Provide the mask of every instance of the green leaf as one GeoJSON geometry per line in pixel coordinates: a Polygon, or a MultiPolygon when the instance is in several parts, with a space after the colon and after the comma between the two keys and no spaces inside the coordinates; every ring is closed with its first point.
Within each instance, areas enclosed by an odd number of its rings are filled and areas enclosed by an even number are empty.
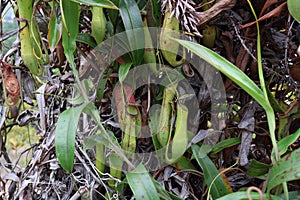
{"type": "Polygon", "coordinates": [[[221,151],[226,148],[239,144],[241,141],[241,139],[239,138],[231,138],[224,140],[220,142],[213,146],[213,148],[211,152],[209,153],[215,154],[221,151]]]}
{"type": "MultiPolygon", "coordinates": [[[[288,193],[289,199],[293,200],[298,199],[300,199],[300,191],[291,191],[289,192],[288,193]]],[[[281,194],[278,196],[282,198],[280,199],[284,199],[284,195],[286,194],[281,194]]]]}
{"type": "Polygon", "coordinates": [[[198,163],[202,169],[204,173],[204,176],[205,182],[207,186],[211,186],[211,194],[214,200],[215,199],[221,197],[230,193],[231,193],[223,179],[219,175],[220,173],[214,164],[210,159],[208,156],[203,156],[205,157],[201,158],[202,153],[200,147],[197,145],[192,145],[193,156],[195,157],[198,163]]]}
{"type": "Polygon", "coordinates": [[[274,164],[273,166],[270,170],[268,180],[268,193],[269,193],[271,189],[280,184],[285,182],[295,180],[299,180],[300,178],[300,149],[298,149],[285,156],[274,164]]]}
{"type": "MultiPolygon", "coordinates": [[[[228,199],[237,200],[247,200],[248,198],[247,193],[246,191],[243,191],[239,192],[235,192],[222,197],[217,199],[218,200],[230,200],[228,199]]],[[[266,200],[282,200],[281,198],[273,195],[270,195],[263,193],[263,199],[266,200]]],[[[251,192],[250,195],[251,196],[253,200],[260,200],[260,198],[259,193],[255,192],[251,192]]]]}
{"type": "MultiPolygon", "coordinates": [[[[118,21],[117,18],[118,20],[119,11],[117,10],[109,9],[108,11],[107,9],[108,24],[110,24],[112,29],[117,30],[115,29],[118,24],[119,19],[118,21]]],[[[119,5],[119,0],[112,0],[112,1],[115,5],[119,5]]],[[[113,31],[110,32],[111,31],[108,31],[111,33],[112,36],[113,32],[113,31]]]]}
{"type": "MultiPolygon", "coordinates": [[[[193,42],[176,39],[173,39],[178,42],[183,46],[210,64],[229,78],[243,89],[259,103],[266,111],[269,128],[272,142],[273,146],[273,150],[275,153],[275,158],[278,159],[278,154],[277,156],[278,151],[277,146],[275,135],[275,128],[276,126],[275,121],[275,117],[273,109],[270,104],[267,95],[264,95],[264,93],[246,74],[227,60],[218,54],[211,50],[199,44],[193,42]]],[[[274,160],[274,158],[271,159],[274,160]]],[[[259,78],[262,79],[264,78],[259,78]]]]}
{"type": "Polygon", "coordinates": [[[181,157],[177,160],[175,164],[171,165],[177,168],[175,169],[184,170],[189,169],[196,170],[195,166],[191,163],[190,159],[187,158],[183,156],[181,157]]]}
{"type": "Polygon", "coordinates": [[[271,165],[260,162],[256,160],[252,160],[252,161],[248,170],[247,169],[247,173],[248,175],[256,177],[261,176],[267,173],[269,169],[270,167],[271,169],[271,165]]]}
{"type": "Polygon", "coordinates": [[[92,6],[97,6],[110,9],[114,9],[117,10],[118,8],[114,3],[108,0],[71,0],[71,1],[82,4],[92,6]]]}
{"type": "MultiPolygon", "coordinates": [[[[107,138],[106,134],[98,133],[98,134],[85,137],[84,140],[85,148],[90,149],[94,147],[97,143],[103,144],[107,147],[112,149],[115,147],[112,147],[112,146],[107,138]]],[[[121,149],[121,148],[116,138],[112,132],[108,130],[106,131],[108,135],[115,145],[121,149]]]]}
{"type": "Polygon", "coordinates": [[[133,62],[135,66],[136,66],[142,63],[144,53],[144,49],[140,49],[137,47],[145,46],[145,41],[143,28],[141,15],[138,7],[135,0],[120,0],[120,6],[119,4],[120,14],[126,30],[127,31],[126,33],[129,45],[132,51],[131,53],[133,62]]]}
{"type": "Polygon", "coordinates": [[[126,62],[125,64],[121,64],[119,68],[118,74],[120,83],[124,83],[123,82],[125,79],[129,71],[132,64],[131,62],[126,62]]]}
{"type": "Polygon", "coordinates": [[[140,164],[141,165],[138,165],[136,169],[126,174],[126,177],[129,185],[134,194],[136,200],[137,199],[143,199],[160,200],[159,195],[151,178],[149,174],[144,166],[140,164]]]}
{"type": "Polygon", "coordinates": [[[287,150],[289,146],[295,142],[296,142],[300,135],[300,129],[298,129],[294,134],[287,136],[278,142],[278,146],[279,154],[280,156],[284,154],[287,150]]]}
{"type": "Polygon", "coordinates": [[[270,91],[267,87],[267,91],[266,89],[268,97],[268,98],[270,102],[270,103],[272,106],[275,112],[277,112],[281,114],[284,114],[285,111],[283,109],[280,105],[276,98],[275,97],[270,91]]]}
{"type": "Polygon", "coordinates": [[[104,95],[105,90],[107,81],[108,80],[104,73],[101,73],[100,78],[99,80],[102,80],[100,81],[98,81],[96,92],[96,95],[98,100],[101,101],[104,95]]]}
{"type": "Polygon", "coordinates": [[[76,37],[78,32],[79,24],[79,18],[80,8],[78,4],[69,0],[61,0],[60,2],[61,6],[61,10],[63,22],[62,43],[64,50],[66,56],[69,62],[73,63],[73,54],[76,48],[76,37]]]}
{"type": "Polygon", "coordinates": [[[258,103],[264,107],[264,105],[266,105],[265,99],[263,93],[255,83],[242,71],[237,67],[221,56],[213,51],[199,44],[193,42],[175,39],[173,39],[177,41],[183,46],[189,50],[194,53],[220,71],[234,82],[237,84],[254,98],[258,103]]]}
{"type": "Polygon", "coordinates": [[[78,42],[84,43],[92,47],[93,48],[95,48],[97,45],[95,40],[90,34],[86,33],[79,33],[78,35],[77,33],[76,40],[78,42]]]}
{"type": "Polygon", "coordinates": [[[50,16],[50,18],[48,26],[48,33],[47,38],[49,43],[49,47],[51,51],[55,51],[54,50],[58,43],[61,35],[61,23],[58,22],[56,12],[55,5],[57,5],[58,4],[54,1],[53,0],[53,4],[50,16]]]}
{"type": "Polygon", "coordinates": [[[288,6],[288,9],[290,13],[295,19],[296,20],[297,20],[299,24],[300,22],[300,4],[299,0],[288,0],[287,2],[288,6]]]}
{"type": "Polygon", "coordinates": [[[66,110],[60,114],[58,119],[57,126],[55,132],[55,147],[57,156],[60,163],[64,170],[70,173],[72,172],[73,168],[74,159],[75,143],[76,130],[77,130],[78,123],[80,116],[87,104],[83,104],[80,106],[76,107],[72,107],[66,110]]]}

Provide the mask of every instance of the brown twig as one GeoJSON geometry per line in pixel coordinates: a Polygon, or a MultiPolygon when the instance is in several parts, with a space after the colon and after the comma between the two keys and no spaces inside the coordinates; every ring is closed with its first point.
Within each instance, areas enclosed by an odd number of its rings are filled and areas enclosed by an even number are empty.
{"type": "Polygon", "coordinates": [[[199,13],[198,12],[196,16],[197,18],[197,25],[199,26],[204,24],[212,19],[216,16],[221,12],[225,10],[231,9],[231,8],[235,6],[236,2],[236,0],[221,0],[214,4],[211,8],[204,12],[199,13]]]}

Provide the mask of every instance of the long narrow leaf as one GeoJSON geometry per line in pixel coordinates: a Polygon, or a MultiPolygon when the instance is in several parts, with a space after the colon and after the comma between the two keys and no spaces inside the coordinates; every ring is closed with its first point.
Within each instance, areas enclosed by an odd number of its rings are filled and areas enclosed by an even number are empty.
{"type": "Polygon", "coordinates": [[[275,129],[275,117],[273,109],[270,104],[268,100],[266,95],[264,95],[263,91],[242,71],[227,60],[218,54],[211,50],[199,44],[193,42],[175,39],[174,39],[187,49],[194,53],[207,62],[220,71],[243,89],[257,101],[265,110],[267,114],[268,123],[273,146],[275,154],[276,156],[278,151],[274,135],[275,129]]]}
{"type": "Polygon", "coordinates": [[[264,107],[265,103],[265,99],[263,93],[255,83],[243,72],[227,60],[218,54],[211,50],[199,44],[192,42],[183,40],[173,39],[177,41],[183,46],[210,64],[217,69],[250,94],[258,103],[264,107]]]}
{"type": "MultiPolygon", "coordinates": [[[[241,191],[243,192],[235,192],[222,197],[217,199],[218,200],[230,200],[228,199],[237,200],[243,200],[248,199],[247,192],[245,191],[241,191]]],[[[281,200],[281,198],[276,196],[271,195],[263,194],[263,199],[266,200],[281,200]]],[[[260,198],[259,193],[257,193],[251,192],[250,195],[253,200],[260,200],[260,198]]]]}
{"type": "Polygon", "coordinates": [[[76,133],[77,128],[80,115],[83,111],[83,110],[87,105],[88,104],[83,104],[80,106],[76,107],[72,107],[66,110],[60,114],[58,119],[57,126],[55,132],[55,143],[56,153],[59,161],[64,170],[65,170],[70,173],[72,172],[74,160],[75,143],[75,139],[76,133]]]}
{"type": "Polygon", "coordinates": [[[278,148],[279,154],[280,156],[286,153],[287,150],[289,146],[295,142],[296,142],[300,135],[300,130],[299,128],[296,132],[291,135],[287,136],[279,141],[278,144],[278,148]]]}
{"type": "Polygon", "coordinates": [[[211,194],[214,200],[215,199],[221,197],[230,193],[231,192],[228,187],[231,187],[228,185],[226,185],[225,181],[219,176],[220,172],[217,169],[213,162],[212,162],[208,156],[201,158],[200,154],[202,154],[201,151],[200,147],[197,145],[192,145],[192,148],[193,154],[204,173],[204,177],[206,185],[209,186],[212,184],[211,189],[211,194]]]}
{"type": "Polygon", "coordinates": [[[97,6],[110,9],[115,9],[117,10],[118,8],[114,3],[108,0],[71,0],[71,1],[79,3],[86,5],[93,6],[97,6]]]}
{"type": "Polygon", "coordinates": [[[138,65],[142,62],[144,53],[144,49],[139,49],[136,47],[144,46],[145,42],[144,33],[142,29],[143,27],[141,15],[137,4],[135,0],[120,0],[120,4],[119,6],[120,12],[126,31],[128,42],[131,49],[129,50],[133,50],[131,54],[134,65],[138,65]]]}
{"type": "Polygon", "coordinates": [[[50,15],[50,18],[48,26],[48,31],[47,38],[49,43],[49,47],[51,51],[54,51],[55,48],[58,43],[60,38],[61,25],[62,24],[58,22],[56,15],[56,11],[54,7],[55,4],[56,6],[56,3],[52,3],[54,4],[50,15]]]}
{"type": "Polygon", "coordinates": [[[69,0],[61,0],[61,8],[63,23],[62,42],[62,46],[63,44],[65,54],[69,62],[73,63],[73,54],[76,48],[76,37],[78,33],[79,23],[79,8],[78,4],[69,0]]]}

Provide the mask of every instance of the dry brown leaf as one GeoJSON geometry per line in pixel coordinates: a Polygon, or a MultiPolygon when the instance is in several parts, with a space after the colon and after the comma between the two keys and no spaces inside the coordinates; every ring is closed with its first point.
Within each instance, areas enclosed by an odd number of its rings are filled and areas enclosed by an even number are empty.
{"type": "Polygon", "coordinates": [[[16,77],[11,68],[11,65],[5,62],[1,61],[2,63],[2,73],[4,86],[7,91],[8,95],[8,96],[11,100],[12,101],[8,101],[6,98],[6,102],[9,106],[13,106],[16,105],[17,101],[18,101],[20,92],[20,88],[19,83],[16,77]]]}
{"type": "MultiPolygon", "coordinates": [[[[285,2],[283,3],[274,9],[258,19],[258,23],[259,22],[263,21],[272,17],[276,17],[279,16],[284,6],[286,6],[287,2],[285,2]]],[[[255,22],[251,22],[246,24],[241,27],[241,29],[242,29],[246,28],[255,24],[257,22],[253,21],[255,22]]]]}
{"type": "Polygon", "coordinates": [[[265,11],[265,10],[271,6],[276,3],[278,3],[278,0],[267,0],[264,5],[260,13],[259,17],[261,17],[265,11]]]}

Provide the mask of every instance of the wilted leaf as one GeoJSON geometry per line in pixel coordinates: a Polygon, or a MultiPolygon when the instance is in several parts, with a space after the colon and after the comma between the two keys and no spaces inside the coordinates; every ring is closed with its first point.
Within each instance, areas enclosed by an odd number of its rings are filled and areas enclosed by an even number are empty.
{"type": "Polygon", "coordinates": [[[6,103],[10,106],[12,106],[16,104],[19,99],[20,92],[20,88],[19,83],[14,73],[11,68],[10,64],[9,64],[2,61],[1,60],[2,66],[3,82],[4,86],[7,91],[8,95],[10,101],[6,101],[6,103]]]}

